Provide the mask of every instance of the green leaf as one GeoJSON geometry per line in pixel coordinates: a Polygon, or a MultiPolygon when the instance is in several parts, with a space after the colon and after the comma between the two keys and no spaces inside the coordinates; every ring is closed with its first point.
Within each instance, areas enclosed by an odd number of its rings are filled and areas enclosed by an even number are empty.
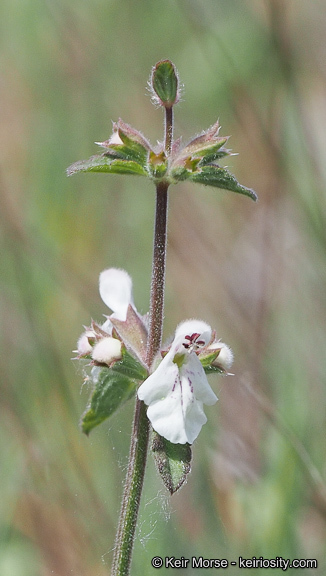
{"type": "Polygon", "coordinates": [[[168,108],[173,106],[179,100],[178,89],[178,79],[175,67],[174,67],[173,63],[168,60],[164,60],[157,63],[152,71],[152,78],[151,80],[153,89],[162,105],[168,108]]]}
{"type": "Polygon", "coordinates": [[[128,174],[133,175],[148,176],[147,172],[141,165],[134,161],[130,161],[121,159],[111,159],[106,153],[99,155],[95,155],[86,160],[79,161],[71,165],[67,170],[67,175],[70,176],[79,172],[97,172],[117,174],[128,174]]]}
{"type": "Polygon", "coordinates": [[[135,393],[136,387],[136,381],[123,374],[119,371],[106,367],[99,367],[95,366],[92,370],[90,378],[94,387],[89,405],[82,417],[81,422],[82,431],[88,435],[92,429],[104,421],[110,416],[135,393]]]}
{"type": "Polygon", "coordinates": [[[152,450],[156,466],[165,486],[169,491],[172,496],[185,482],[191,470],[191,462],[192,454],[190,444],[173,444],[155,432],[154,431],[153,436],[152,450]]]}
{"type": "Polygon", "coordinates": [[[139,362],[127,351],[125,347],[122,347],[122,360],[115,362],[113,366],[112,365],[112,370],[126,376],[131,379],[141,381],[145,380],[148,376],[148,372],[144,365],[139,362]]]}
{"type": "Polygon", "coordinates": [[[254,190],[241,185],[231,173],[227,169],[218,167],[213,165],[209,165],[201,168],[200,171],[189,174],[189,179],[193,182],[228,190],[249,196],[251,198],[255,201],[257,200],[257,196],[254,190]]]}

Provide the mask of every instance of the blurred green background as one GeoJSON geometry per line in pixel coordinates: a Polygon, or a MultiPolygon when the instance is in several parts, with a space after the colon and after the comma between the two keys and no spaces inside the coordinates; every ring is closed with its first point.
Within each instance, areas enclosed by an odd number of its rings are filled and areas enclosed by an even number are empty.
{"type": "MultiPolygon", "coordinates": [[[[180,320],[195,316],[209,322],[236,354],[232,378],[209,378],[220,399],[217,406],[207,407],[208,422],[195,444],[193,469],[186,486],[170,500],[149,457],[131,575],[155,575],[150,563],[152,555],[236,559],[243,557],[317,558],[318,570],[300,570],[300,574],[325,574],[326,509],[325,480],[326,426],[325,417],[326,333],[326,129],[326,13],[324,1],[284,0],[129,0],[2,0],[0,8],[0,83],[1,355],[1,425],[0,576],[103,576],[109,574],[128,451],[133,408],[132,401],[86,439],[77,426],[88,399],[81,368],[70,359],[83,326],[107,313],[98,293],[98,274],[110,265],[125,268],[133,276],[136,307],[144,314],[148,309],[154,206],[154,187],[141,178],[88,174],[66,179],[65,167],[98,151],[93,142],[107,140],[118,117],[140,129],[153,143],[162,138],[162,112],[152,106],[146,87],[151,67],[162,57],[174,61],[185,87],[183,101],[175,109],[175,136],[183,135],[184,141],[220,119],[222,135],[231,135],[230,146],[240,155],[229,157],[228,166],[241,183],[257,190],[259,203],[234,194],[183,183],[171,189],[164,337],[169,337],[180,320]]],[[[229,567],[227,574],[250,574],[250,570],[229,567]]],[[[186,569],[178,573],[195,574],[198,570],[186,569]]]]}

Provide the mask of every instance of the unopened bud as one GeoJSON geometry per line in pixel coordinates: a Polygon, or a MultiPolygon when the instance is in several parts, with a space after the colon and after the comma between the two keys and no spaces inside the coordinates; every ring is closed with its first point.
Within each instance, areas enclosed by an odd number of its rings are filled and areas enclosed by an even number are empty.
{"type": "Polygon", "coordinates": [[[217,342],[209,346],[207,350],[214,351],[219,351],[218,355],[211,365],[221,367],[226,372],[231,366],[233,362],[233,353],[231,349],[225,344],[221,342],[217,342]]]}
{"type": "Polygon", "coordinates": [[[92,341],[94,341],[95,337],[95,336],[94,332],[90,330],[86,330],[80,337],[78,340],[77,345],[77,349],[76,351],[80,357],[87,356],[91,354],[93,348],[92,347],[92,341]]]}
{"type": "Polygon", "coordinates": [[[164,60],[159,62],[153,67],[151,77],[150,86],[154,93],[153,98],[157,104],[166,108],[170,108],[178,102],[180,98],[179,84],[177,72],[172,62],[168,60],[164,60]]]}
{"type": "Polygon", "coordinates": [[[92,351],[92,359],[96,362],[103,364],[110,364],[114,361],[122,359],[122,345],[119,339],[109,337],[105,337],[98,342],[94,347],[92,351]]]}

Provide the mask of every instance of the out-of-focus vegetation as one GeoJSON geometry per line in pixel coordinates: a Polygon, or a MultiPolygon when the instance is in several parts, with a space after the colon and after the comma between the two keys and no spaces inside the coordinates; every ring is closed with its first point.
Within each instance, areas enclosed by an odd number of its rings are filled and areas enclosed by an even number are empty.
{"type": "MultiPolygon", "coordinates": [[[[83,325],[107,312],[98,295],[98,274],[108,266],[124,267],[133,276],[136,305],[144,314],[148,309],[151,263],[154,190],[144,179],[91,174],[65,178],[65,167],[98,151],[93,143],[111,135],[111,121],[119,117],[141,130],[154,142],[162,137],[162,113],[151,105],[145,86],[152,65],[162,57],[173,60],[185,86],[184,101],[175,109],[176,137],[183,133],[185,140],[220,119],[223,135],[232,134],[230,145],[238,154],[227,163],[240,182],[257,190],[259,204],[231,193],[184,184],[171,189],[170,200],[165,336],[170,336],[179,320],[195,316],[209,322],[235,351],[234,377],[210,379],[221,401],[207,410],[209,420],[195,444],[193,470],[186,487],[170,500],[149,458],[132,571],[133,576],[154,575],[150,562],[153,555],[236,559],[242,557],[318,558],[318,570],[300,570],[300,574],[325,574],[326,505],[325,486],[326,421],[326,265],[326,67],[325,60],[326,12],[323,1],[251,0],[79,1],[2,0],[0,8],[0,92],[1,346],[0,351],[1,425],[0,576],[101,576],[109,573],[128,450],[133,407],[132,401],[86,439],[77,426],[88,397],[81,372],[70,359],[83,325]]],[[[227,574],[250,573],[234,566],[227,574]]]]}

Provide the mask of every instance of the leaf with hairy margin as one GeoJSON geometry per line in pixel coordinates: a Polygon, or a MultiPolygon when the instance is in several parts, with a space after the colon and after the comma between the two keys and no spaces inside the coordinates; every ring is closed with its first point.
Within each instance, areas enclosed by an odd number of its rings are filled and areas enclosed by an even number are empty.
{"type": "Polygon", "coordinates": [[[202,166],[201,170],[189,174],[188,179],[192,182],[228,190],[248,196],[255,201],[257,200],[257,196],[254,190],[241,185],[231,173],[227,169],[212,165],[202,166]]]}
{"type": "Polygon", "coordinates": [[[191,463],[192,453],[190,444],[174,444],[162,437],[157,433],[153,431],[153,437],[152,450],[156,466],[164,484],[169,491],[171,495],[178,491],[187,480],[187,476],[191,470],[191,463]]]}
{"type": "Polygon", "coordinates": [[[136,162],[131,160],[115,159],[109,158],[105,153],[100,155],[95,155],[86,160],[78,161],[71,165],[67,170],[67,175],[70,176],[76,173],[83,172],[96,172],[116,174],[148,176],[147,172],[141,165],[136,162]]]}

